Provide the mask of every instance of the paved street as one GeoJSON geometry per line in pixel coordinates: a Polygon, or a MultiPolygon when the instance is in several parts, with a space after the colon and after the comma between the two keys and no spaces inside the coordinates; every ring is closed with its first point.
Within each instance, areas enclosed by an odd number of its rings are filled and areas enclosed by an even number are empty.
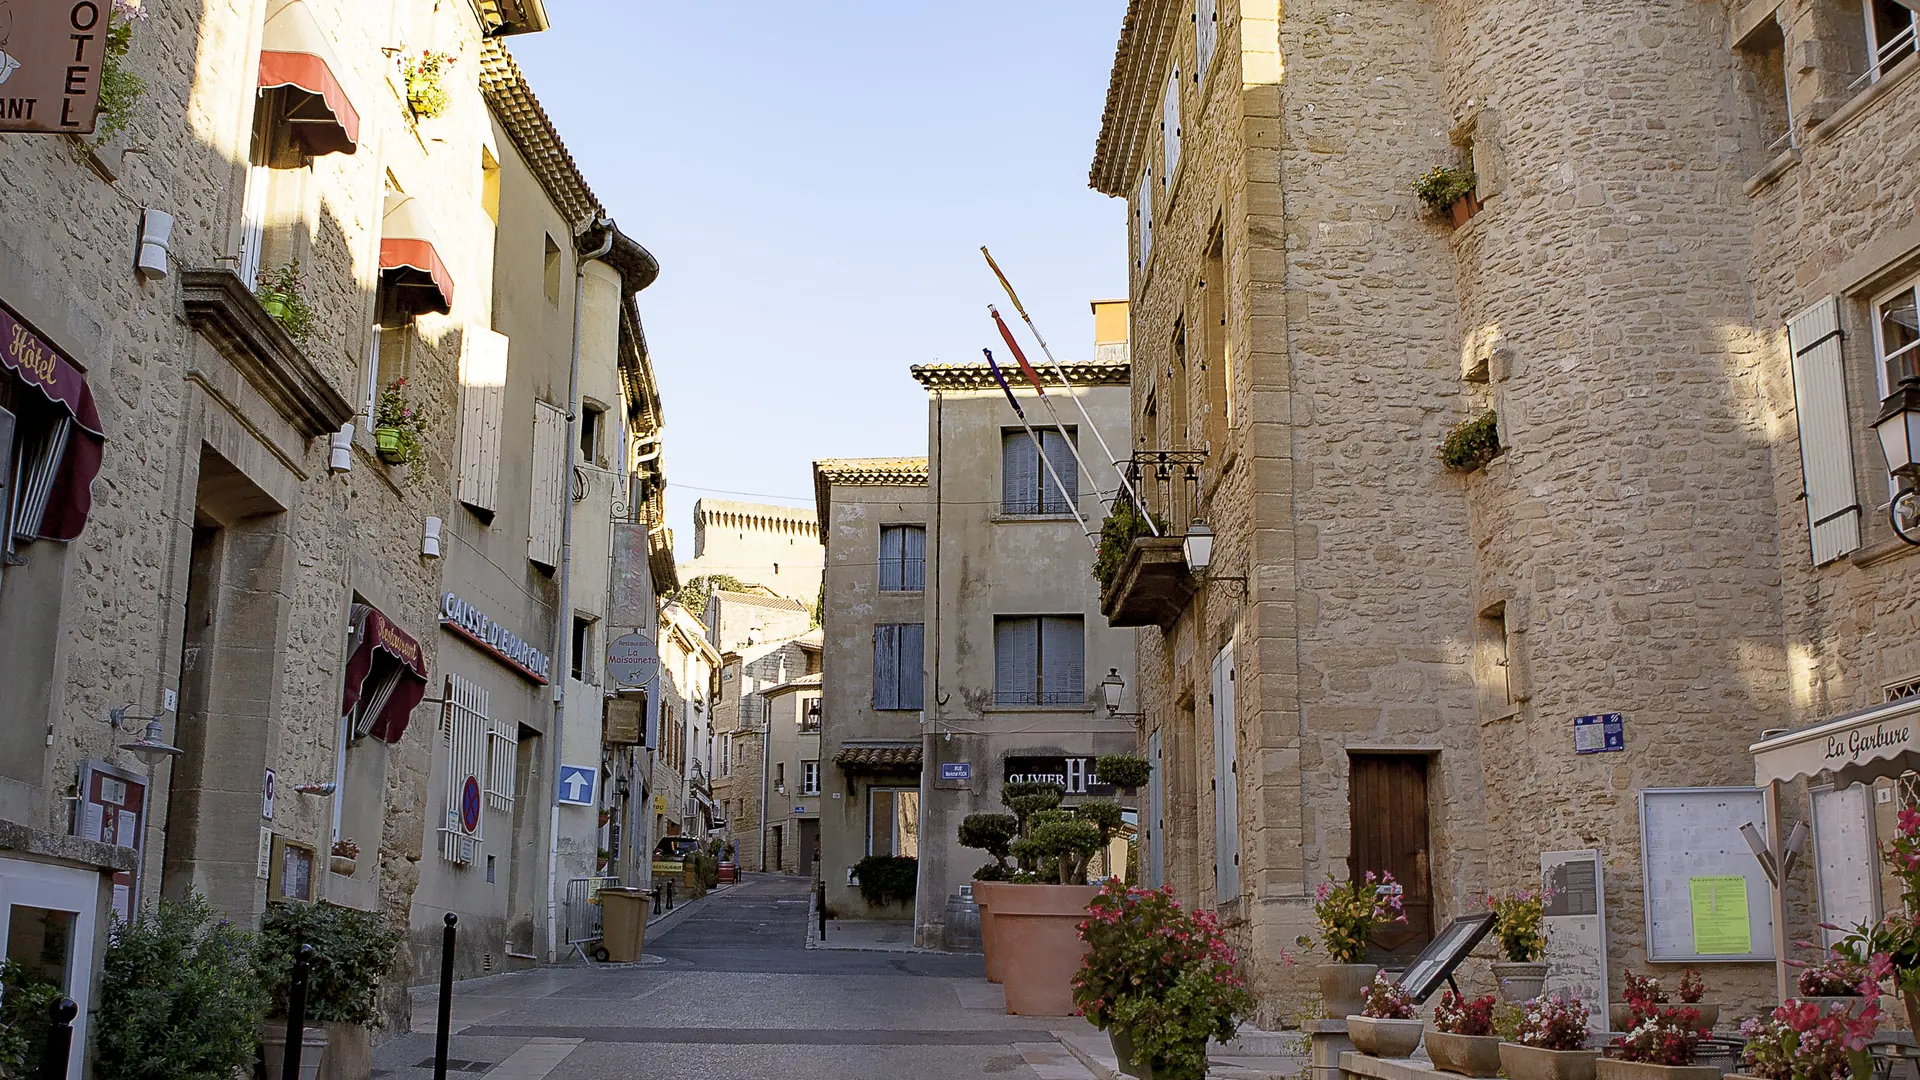
{"type": "MultiPolygon", "coordinates": [[[[690,1080],[787,1075],[834,1077],[838,1080],[943,1080],[1002,1076],[1014,1080],[1081,1080],[1092,1075],[1069,1061],[1049,1028],[1089,1031],[1080,1020],[1035,1020],[1005,1015],[999,988],[984,982],[981,958],[928,953],[809,950],[805,947],[809,884],[805,879],[756,876],[743,886],[720,891],[649,938],[645,965],[547,968],[463,983],[456,989],[450,1075],[508,1080],[635,1078],[690,1080]]],[[[430,1077],[435,1001],[425,996],[415,1001],[415,1033],[393,1039],[377,1050],[377,1076],[414,1080],[430,1077]]]]}

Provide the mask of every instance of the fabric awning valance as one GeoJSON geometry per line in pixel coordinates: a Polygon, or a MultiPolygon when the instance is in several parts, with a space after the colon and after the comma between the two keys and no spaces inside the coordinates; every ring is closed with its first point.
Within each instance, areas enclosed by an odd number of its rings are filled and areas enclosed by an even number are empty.
{"type": "Polygon", "coordinates": [[[1756,783],[1762,785],[1831,773],[1836,784],[1843,787],[1884,777],[1895,777],[1909,771],[1920,771],[1920,697],[1882,704],[1816,724],[1761,740],[1749,747],[1754,757],[1756,783]]]}
{"type": "MultiPolygon", "coordinates": [[[[11,311],[0,305],[0,366],[34,389],[62,414],[60,419],[29,441],[22,439],[18,490],[14,492],[13,537],[25,540],[44,539],[69,542],[82,534],[91,508],[92,485],[101,468],[106,440],[90,387],[78,367],[17,319],[11,311]]],[[[0,525],[4,524],[7,509],[0,505],[0,525]]],[[[7,466],[4,453],[0,453],[0,469],[7,466]]]]}
{"type": "Polygon", "coordinates": [[[351,608],[352,646],[345,672],[342,713],[353,721],[356,735],[369,735],[388,743],[397,743],[405,733],[412,711],[423,699],[428,682],[422,649],[418,642],[369,605],[357,604],[351,608]]]}
{"type": "Polygon", "coordinates": [[[297,100],[290,101],[286,120],[293,125],[301,140],[313,154],[354,153],[357,147],[360,118],[336,74],[342,70],[315,18],[302,0],[285,0],[270,11],[263,28],[258,85],[260,92],[285,87],[297,92],[297,100]]]}
{"type": "Polygon", "coordinates": [[[383,218],[380,263],[382,277],[402,308],[412,314],[427,312],[450,313],[454,294],[454,282],[438,251],[439,244],[428,220],[424,204],[411,196],[389,192],[383,218]]]}

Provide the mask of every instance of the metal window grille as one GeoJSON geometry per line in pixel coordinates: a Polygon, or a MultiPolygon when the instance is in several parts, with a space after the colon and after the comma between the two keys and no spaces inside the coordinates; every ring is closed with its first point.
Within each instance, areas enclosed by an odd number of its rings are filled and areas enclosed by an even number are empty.
{"type": "Polygon", "coordinates": [[[1906,772],[1896,779],[1895,788],[1897,805],[1900,810],[1920,809],[1920,773],[1906,772]]]}
{"type": "Polygon", "coordinates": [[[1889,702],[1904,700],[1909,698],[1920,697],[1920,677],[1887,685],[1884,689],[1884,701],[1889,702]]]}
{"type": "Polygon", "coordinates": [[[467,778],[472,778],[484,785],[489,728],[487,691],[474,683],[452,674],[446,678],[445,728],[448,757],[446,819],[441,831],[441,852],[444,859],[457,864],[472,864],[483,837],[484,811],[475,818],[472,829],[467,829],[463,813],[467,778]]]}

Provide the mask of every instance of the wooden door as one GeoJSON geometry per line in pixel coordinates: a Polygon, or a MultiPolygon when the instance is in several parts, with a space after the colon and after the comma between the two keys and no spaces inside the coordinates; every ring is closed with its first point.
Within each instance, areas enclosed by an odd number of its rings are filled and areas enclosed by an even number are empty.
{"type": "Polygon", "coordinates": [[[1431,940],[1433,918],[1428,846],[1427,760],[1426,756],[1355,754],[1351,759],[1350,800],[1350,868],[1353,878],[1362,880],[1367,872],[1390,872],[1403,889],[1404,924],[1390,924],[1376,930],[1371,944],[1381,959],[1410,959],[1431,940]]]}

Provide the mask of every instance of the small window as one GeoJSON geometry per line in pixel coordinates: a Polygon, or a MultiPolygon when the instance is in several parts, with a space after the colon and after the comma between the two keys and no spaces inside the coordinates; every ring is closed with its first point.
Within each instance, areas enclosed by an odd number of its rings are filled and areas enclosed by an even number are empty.
{"type": "Polygon", "coordinates": [[[592,464],[601,460],[600,444],[604,427],[605,407],[597,404],[583,403],[580,416],[579,447],[582,459],[585,463],[592,464]]]}
{"type": "Polygon", "coordinates": [[[1877,359],[1878,389],[1883,400],[1906,377],[1920,374],[1920,368],[1914,361],[1920,353],[1920,295],[1916,295],[1920,280],[1909,281],[1893,292],[1879,298],[1874,307],[1874,340],[1877,359]]]}
{"type": "Polygon", "coordinates": [[[867,855],[918,857],[919,790],[910,788],[870,788],[867,855]]]}
{"type": "Polygon", "coordinates": [[[1866,25],[1870,67],[1867,77],[1869,82],[1876,82],[1896,65],[1915,53],[1916,27],[1920,27],[1920,14],[1910,9],[1898,0],[1865,0],[1866,25]]]}
{"type": "Polygon", "coordinates": [[[800,720],[800,732],[805,733],[811,733],[820,731],[822,712],[822,698],[811,698],[806,701],[800,720]]]}
{"type": "Polygon", "coordinates": [[[873,685],[873,708],[885,710],[917,710],[923,708],[924,641],[923,624],[883,624],[875,626],[875,653],[873,685]]]}
{"type": "Polygon", "coordinates": [[[996,618],[995,633],[996,705],[1080,705],[1085,703],[1084,619],[1079,616],[1004,616],[996,618]]]}
{"type": "Polygon", "coordinates": [[[572,678],[577,681],[586,681],[589,672],[588,658],[591,654],[593,619],[575,616],[572,627],[570,673],[572,678]]]}
{"type": "Polygon", "coordinates": [[[561,249],[552,236],[549,234],[544,237],[544,255],[545,295],[548,302],[556,306],[560,300],[562,267],[561,262],[561,249]]]}
{"type": "Polygon", "coordinates": [[[1513,714],[1509,643],[1506,623],[1506,607],[1504,601],[1483,611],[1478,619],[1477,670],[1482,717],[1488,720],[1513,714]]]}
{"type": "Polygon", "coordinates": [[[923,591],[925,586],[925,527],[915,526],[888,526],[881,529],[880,544],[879,587],[881,591],[923,591]]]}
{"type": "Polygon", "coordinates": [[[801,795],[818,795],[820,791],[819,761],[802,761],[801,766],[801,795]]]}
{"type": "Polygon", "coordinates": [[[1023,516],[1071,514],[1078,497],[1078,470],[1073,448],[1058,430],[1036,431],[1040,447],[1044,447],[1046,462],[1042,461],[1034,437],[1018,429],[1003,434],[1003,514],[1023,516]]]}
{"type": "Polygon", "coordinates": [[[774,783],[777,791],[784,792],[786,784],[784,762],[775,762],[774,783]]]}

